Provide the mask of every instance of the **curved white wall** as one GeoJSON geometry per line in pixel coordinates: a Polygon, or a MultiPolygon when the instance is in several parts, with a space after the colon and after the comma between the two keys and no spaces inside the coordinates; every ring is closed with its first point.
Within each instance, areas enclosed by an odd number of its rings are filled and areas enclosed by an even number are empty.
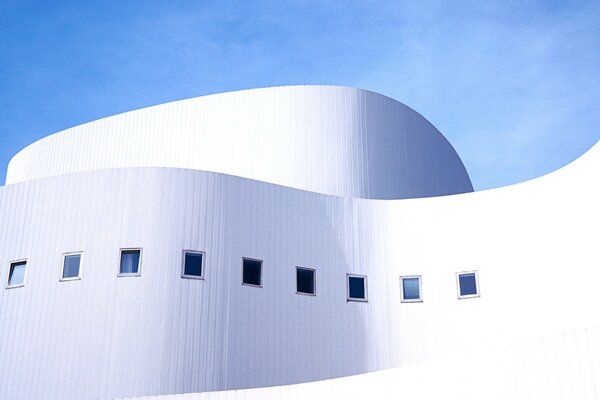
{"type": "MultiPolygon", "coordinates": [[[[600,187],[600,148],[599,144],[567,167],[539,179],[501,189],[425,199],[369,200],[319,194],[219,173],[171,168],[121,168],[72,173],[0,187],[0,275],[6,280],[10,260],[28,258],[25,287],[0,290],[0,398],[23,399],[105,398],[197,392],[272,386],[327,379],[389,368],[443,361],[458,368],[463,358],[562,332],[599,326],[600,320],[595,305],[600,304],[597,236],[593,234],[600,225],[600,187]],[[117,278],[119,247],[143,247],[141,277],[117,278]],[[205,281],[180,278],[182,249],[206,251],[205,281]],[[482,296],[478,298],[457,300],[455,272],[478,269],[482,296]],[[422,275],[424,303],[400,303],[399,275],[422,275]],[[83,251],[82,280],[59,283],[63,252],[83,251]],[[241,257],[263,259],[263,288],[241,286],[241,257]],[[368,275],[368,303],[346,302],[346,272],[368,275]],[[316,297],[295,294],[295,266],[316,268],[316,297]]],[[[567,384],[589,387],[595,383],[573,373],[567,384]]],[[[507,362],[507,370],[521,366],[519,359],[507,362]]],[[[545,361],[548,371],[562,358],[545,361]]],[[[489,397],[496,391],[489,384],[489,397]]]]}
{"type": "Polygon", "coordinates": [[[484,351],[441,358],[434,361],[406,367],[394,368],[340,378],[290,385],[248,389],[163,396],[139,397],[134,399],[157,400],[254,400],[283,399],[290,400],[317,399],[340,400],[362,400],[366,399],[391,400],[406,398],[417,400],[443,399],[470,400],[492,400],[571,399],[594,400],[600,398],[600,339],[600,326],[587,329],[580,329],[551,334],[505,345],[498,345],[484,351]]]}
{"type": "Polygon", "coordinates": [[[95,121],[46,137],[21,151],[9,163],[6,184],[75,172],[122,167],[173,167],[218,172],[320,193],[351,197],[392,199],[436,196],[473,191],[471,182],[461,161],[452,147],[436,128],[409,107],[382,95],[354,88],[321,86],[294,86],[249,90],[202,97],[164,104],[95,121]]]}

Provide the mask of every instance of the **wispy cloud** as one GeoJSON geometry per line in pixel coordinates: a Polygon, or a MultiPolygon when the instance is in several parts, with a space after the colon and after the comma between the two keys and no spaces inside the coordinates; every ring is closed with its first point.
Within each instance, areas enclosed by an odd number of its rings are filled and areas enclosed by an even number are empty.
{"type": "Polygon", "coordinates": [[[395,35],[403,40],[390,46],[389,57],[360,82],[362,86],[372,87],[405,102],[424,114],[451,140],[464,160],[478,189],[499,186],[535,177],[557,168],[575,158],[600,138],[600,51],[600,9],[597,2],[563,6],[546,9],[535,3],[520,3],[509,8],[504,4],[456,7],[439,4],[422,14],[413,12],[406,25],[399,27],[395,35]]]}
{"type": "Polygon", "coordinates": [[[312,83],[358,86],[387,94],[413,107],[431,121],[450,139],[460,153],[478,189],[508,184],[546,173],[574,159],[600,137],[600,2],[570,2],[502,1],[490,2],[375,2],[293,1],[227,1],[211,3],[187,2],[158,3],[113,1],[60,5],[8,0],[0,6],[0,165],[0,180],[9,157],[21,147],[52,132],[93,119],[157,103],[211,93],[252,87],[312,83]]]}

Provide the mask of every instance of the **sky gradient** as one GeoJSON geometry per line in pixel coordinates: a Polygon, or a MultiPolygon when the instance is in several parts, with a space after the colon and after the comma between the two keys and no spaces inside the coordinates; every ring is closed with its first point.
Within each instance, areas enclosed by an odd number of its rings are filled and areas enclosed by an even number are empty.
{"type": "Polygon", "coordinates": [[[578,157],[600,139],[600,1],[576,2],[553,1],[441,2],[349,1],[342,3],[333,1],[243,2],[135,2],[37,2],[6,0],[0,2],[0,183],[4,182],[7,163],[18,150],[49,134],[96,119],[152,105],[202,95],[249,88],[299,84],[324,84],[352,86],[379,92],[407,104],[430,120],[451,142],[466,165],[476,190],[497,187],[530,179],[555,170],[578,157]]]}

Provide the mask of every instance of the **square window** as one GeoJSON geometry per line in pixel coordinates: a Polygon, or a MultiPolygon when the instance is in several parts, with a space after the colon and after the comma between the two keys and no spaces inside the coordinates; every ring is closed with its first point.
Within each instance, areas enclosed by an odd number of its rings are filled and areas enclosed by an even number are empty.
{"type": "Polygon", "coordinates": [[[469,271],[467,272],[463,272],[457,273],[458,293],[458,298],[466,298],[477,297],[479,296],[478,281],[478,275],[477,271],[469,271]]]}
{"type": "Polygon", "coordinates": [[[243,258],[243,279],[242,284],[260,287],[262,286],[262,261],[254,259],[243,258]]]}
{"type": "Polygon", "coordinates": [[[421,276],[401,276],[401,284],[402,302],[422,302],[421,293],[421,276]]]}
{"type": "Polygon", "coordinates": [[[69,254],[65,254],[63,258],[63,264],[62,281],[79,279],[81,260],[81,253],[71,253],[69,254]]]}
{"type": "Polygon", "coordinates": [[[119,276],[140,276],[140,271],[141,249],[121,249],[119,276]]]}
{"type": "Polygon", "coordinates": [[[184,250],[183,262],[183,266],[182,277],[186,278],[199,279],[203,279],[203,264],[204,254],[203,252],[193,251],[184,250]]]}
{"type": "Polygon", "coordinates": [[[20,260],[18,261],[14,261],[10,263],[8,280],[7,283],[7,288],[21,287],[24,286],[25,274],[26,270],[26,266],[27,260],[20,260]]]}
{"type": "Polygon", "coordinates": [[[347,274],[347,301],[367,301],[367,287],[366,276],[360,275],[355,275],[347,274]]]}
{"type": "Polygon", "coordinates": [[[297,285],[296,294],[302,294],[315,295],[315,270],[310,268],[296,267],[296,281],[297,285]]]}

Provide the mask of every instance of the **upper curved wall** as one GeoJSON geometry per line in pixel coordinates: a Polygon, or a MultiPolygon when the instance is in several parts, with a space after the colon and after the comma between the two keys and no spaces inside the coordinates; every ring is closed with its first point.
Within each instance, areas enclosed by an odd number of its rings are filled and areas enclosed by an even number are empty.
{"type": "Polygon", "coordinates": [[[377,199],[394,199],[439,196],[473,191],[472,184],[463,164],[453,148],[438,130],[417,112],[398,102],[382,95],[356,88],[323,86],[292,86],[239,91],[184,100],[138,110],[106,118],[68,129],[35,142],[15,155],[8,165],[6,184],[77,172],[121,167],[173,167],[218,172],[331,195],[377,199]]]}

